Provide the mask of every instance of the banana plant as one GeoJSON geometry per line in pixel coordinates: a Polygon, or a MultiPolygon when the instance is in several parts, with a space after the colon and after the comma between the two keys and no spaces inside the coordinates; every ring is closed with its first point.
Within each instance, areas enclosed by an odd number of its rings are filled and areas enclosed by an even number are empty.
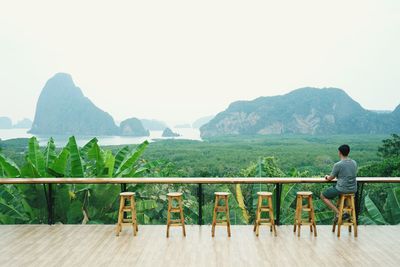
{"type": "Polygon", "coordinates": [[[359,219],[362,224],[386,225],[389,224],[400,224],[400,186],[391,186],[388,191],[385,203],[383,207],[383,211],[380,210],[375,203],[371,198],[370,195],[366,195],[364,202],[365,211],[361,215],[359,219]]]}
{"type": "MultiPolygon", "coordinates": [[[[152,165],[139,159],[149,143],[146,141],[134,148],[125,145],[114,157],[113,152],[101,149],[96,138],[94,138],[81,148],[77,144],[75,137],[71,136],[66,145],[58,153],[53,139],[50,138],[45,148],[41,149],[35,136],[30,138],[24,164],[20,168],[11,160],[0,154],[0,177],[20,177],[24,178],[57,177],[131,177],[144,175],[152,165]]],[[[120,189],[118,185],[95,185],[58,185],[55,190],[56,220],[65,223],[75,223],[79,222],[90,223],[102,222],[107,223],[114,222],[118,208],[117,201],[120,189]]],[[[44,195],[40,185],[28,185],[12,186],[4,186],[0,192],[4,196],[14,196],[15,201],[22,200],[16,205],[10,205],[3,200],[11,198],[2,197],[0,203],[0,222],[9,222],[11,217],[17,222],[27,222],[34,214],[31,210],[37,210],[40,214],[36,216],[36,222],[43,221],[43,215],[45,208],[44,195]],[[25,208],[28,212],[22,212],[25,208]]],[[[149,221],[144,214],[158,205],[151,199],[139,199],[137,202],[139,214],[144,222],[149,221]]]]}

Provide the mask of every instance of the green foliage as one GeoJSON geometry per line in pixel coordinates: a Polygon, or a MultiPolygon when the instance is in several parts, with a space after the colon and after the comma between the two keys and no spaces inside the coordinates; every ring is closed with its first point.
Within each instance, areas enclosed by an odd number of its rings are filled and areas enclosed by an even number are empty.
{"type": "Polygon", "coordinates": [[[361,168],[360,167],[359,176],[370,177],[400,177],[400,135],[392,134],[391,138],[382,140],[382,144],[378,149],[378,154],[382,157],[381,161],[370,164],[361,168]]]}
{"type": "Polygon", "coordinates": [[[396,134],[393,134],[392,133],[391,138],[383,140],[382,143],[383,143],[381,147],[379,147],[378,152],[383,158],[387,158],[398,157],[400,156],[400,135],[396,134]]]}
{"type": "MultiPolygon", "coordinates": [[[[140,174],[145,174],[151,164],[146,164],[138,160],[149,143],[146,141],[135,148],[127,147],[118,153],[116,158],[111,151],[105,151],[101,149],[96,138],[92,139],[82,148],[78,147],[75,137],[71,136],[65,148],[64,146],[57,156],[54,140],[50,139],[46,147],[42,150],[39,146],[37,139],[33,137],[29,139],[26,155],[21,169],[10,159],[0,154],[0,177],[118,177],[130,177],[140,174]],[[119,168],[114,169],[116,161],[119,168]]],[[[94,222],[113,223],[115,220],[120,189],[114,185],[57,185],[55,189],[55,220],[64,223],[89,223],[94,222]]],[[[45,207],[43,191],[35,185],[11,186],[0,187],[1,200],[0,205],[0,223],[22,223],[43,221],[43,214],[45,207]]],[[[143,214],[155,206],[155,200],[143,198],[138,200],[138,204],[141,208],[143,214]]]]}
{"type": "Polygon", "coordinates": [[[0,164],[1,170],[0,175],[1,173],[2,177],[12,177],[10,178],[19,177],[20,175],[20,171],[18,167],[11,159],[7,158],[0,154],[0,164]]]}
{"type": "MultiPolygon", "coordinates": [[[[66,146],[62,148],[55,148],[54,140],[50,139],[46,147],[40,148],[35,137],[24,141],[0,143],[4,153],[0,155],[0,177],[143,177],[232,176],[255,177],[306,177],[319,176],[329,172],[336,159],[337,144],[346,142],[352,144],[352,158],[356,159],[360,166],[360,174],[366,176],[399,176],[400,159],[396,155],[379,159],[376,152],[380,144],[381,136],[331,136],[327,137],[315,136],[269,136],[261,137],[215,139],[202,142],[175,140],[170,140],[151,143],[145,142],[137,146],[101,147],[95,137],[80,149],[74,137],[70,138],[66,146]]],[[[53,185],[55,200],[55,218],[58,223],[115,223],[118,209],[120,185],[92,185],[53,185]]],[[[197,185],[171,185],[131,184],[127,189],[137,193],[138,221],[143,224],[164,224],[166,219],[167,192],[178,191],[184,194],[184,207],[185,217],[188,224],[197,223],[198,217],[197,185]]],[[[0,186],[0,223],[44,223],[47,218],[45,197],[42,185],[0,186]]],[[[232,224],[248,224],[253,223],[257,199],[257,191],[269,191],[276,195],[276,186],[269,184],[243,184],[241,185],[203,185],[205,202],[202,208],[204,223],[211,223],[215,191],[225,191],[231,193],[229,205],[232,224]]],[[[400,224],[400,187],[383,184],[367,184],[365,188],[365,196],[360,221],[364,224],[400,224]]],[[[296,191],[309,190],[318,196],[327,184],[283,184],[281,195],[281,223],[292,224],[295,210],[296,191]]],[[[314,203],[318,223],[330,224],[334,214],[316,197],[314,203]]]]}

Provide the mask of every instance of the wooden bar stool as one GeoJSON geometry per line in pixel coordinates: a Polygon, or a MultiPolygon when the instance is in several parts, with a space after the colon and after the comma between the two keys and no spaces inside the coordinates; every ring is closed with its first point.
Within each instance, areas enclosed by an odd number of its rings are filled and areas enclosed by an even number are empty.
{"type": "Polygon", "coordinates": [[[183,194],[178,192],[172,192],[167,194],[168,200],[167,224],[167,233],[166,235],[168,239],[169,235],[169,231],[171,226],[182,226],[183,234],[186,237],[185,225],[184,220],[183,210],[182,197],[183,194]],[[171,214],[174,213],[179,213],[180,215],[180,219],[174,220],[171,219],[171,214]],[[178,206],[174,206],[174,200],[176,201],[177,205],[178,206]]]}
{"type": "Polygon", "coordinates": [[[118,222],[116,228],[116,235],[119,236],[119,235],[122,230],[122,226],[125,225],[132,225],[133,229],[133,233],[135,237],[137,234],[138,228],[136,211],[135,204],[135,193],[133,192],[122,192],[124,193],[120,193],[120,204],[118,216],[118,222]],[[130,219],[126,218],[124,218],[124,214],[129,212],[131,213],[131,217],[130,219]]]}
{"type": "Polygon", "coordinates": [[[355,203],[355,194],[353,193],[349,193],[347,194],[340,194],[340,196],[338,202],[338,211],[339,209],[338,219],[336,223],[336,219],[333,224],[332,232],[335,232],[336,224],[338,227],[337,236],[340,237],[341,230],[341,226],[344,225],[345,226],[349,226],[349,231],[351,234],[352,226],[354,227],[354,237],[357,237],[358,233],[357,232],[357,225],[355,203]],[[348,213],[350,217],[346,222],[343,222],[343,216],[344,212],[348,213]]]}
{"type": "Polygon", "coordinates": [[[229,208],[228,203],[228,198],[230,194],[231,193],[225,192],[215,192],[215,202],[213,214],[212,229],[212,237],[216,236],[215,235],[215,227],[218,225],[226,225],[227,227],[228,237],[230,237],[231,236],[230,225],[229,208]],[[226,215],[226,219],[217,219],[218,212],[219,213],[225,213],[226,215]],[[219,205],[220,200],[221,201],[225,202],[221,205],[219,205]]]}
{"type": "Polygon", "coordinates": [[[312,192],[297,192],[296,212],[295,216],[294,227],[294,232],[296,232],[296,228],[298,228],[298,236],[300,236],[300,233],[301,225],[309,225],[311,230],[309,231],[314,232],[314,236],[317,236],[317,232],[316,227],[314,209],[312,199],[312,192]],[[308,212],[308,219],[304,220],[302,218],[302,213],[304,212],[308,212]],[[305,199],[307,203],[304,207],[303,205],[303,200],[305,199]]]}
{"type": "Polygon", "coordinates": [[[253,231],[256,232],[256,236],[259,236],[259,229],[261,225],[268,225],[270,226],[270,230],[272,233],[273,231],[275,236],[277,236],[274,219],[273,205],[272,198],[272,193],[270,192],[257,192],[258,198],[258,202],[257,206],[256,217],[253,231]],[[264,212],[269,214],[269,218],[265,218],[263,219],[261,215],[264,212]],[[263,200],[267,200],[267,205],[263,207],[263,200]]]}

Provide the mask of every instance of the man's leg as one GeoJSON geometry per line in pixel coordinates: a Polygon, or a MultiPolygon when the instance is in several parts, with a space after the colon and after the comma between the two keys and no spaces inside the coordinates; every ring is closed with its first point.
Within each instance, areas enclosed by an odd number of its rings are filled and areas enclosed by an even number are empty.
{"type": "Polygon", "coordinates": [[[330,209],[336,213],[336,216],[339,212],[336,206],[332,203],[330,199],[337,197],[338,193],[338,192],[335,187],[330,187],[332,188],[329,188],[323,192],[321,193],[320,197],[323,201],[330,209]]]}

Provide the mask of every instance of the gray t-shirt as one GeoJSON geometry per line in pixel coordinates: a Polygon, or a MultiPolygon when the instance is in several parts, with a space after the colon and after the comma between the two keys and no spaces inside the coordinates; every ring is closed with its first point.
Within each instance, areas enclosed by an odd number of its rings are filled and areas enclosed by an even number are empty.
{"type": "Polygon", "coordinates": [[[356,179],[357,171],[357,164],[354,160],[350,159],[346,159],[338,162],[334,164],[333,169],[331,175],[332,176],[336,177],[337,179],[336,189],[341,192],[346,193],[352,193],[357,191],[357,183],[356,179]]]}

